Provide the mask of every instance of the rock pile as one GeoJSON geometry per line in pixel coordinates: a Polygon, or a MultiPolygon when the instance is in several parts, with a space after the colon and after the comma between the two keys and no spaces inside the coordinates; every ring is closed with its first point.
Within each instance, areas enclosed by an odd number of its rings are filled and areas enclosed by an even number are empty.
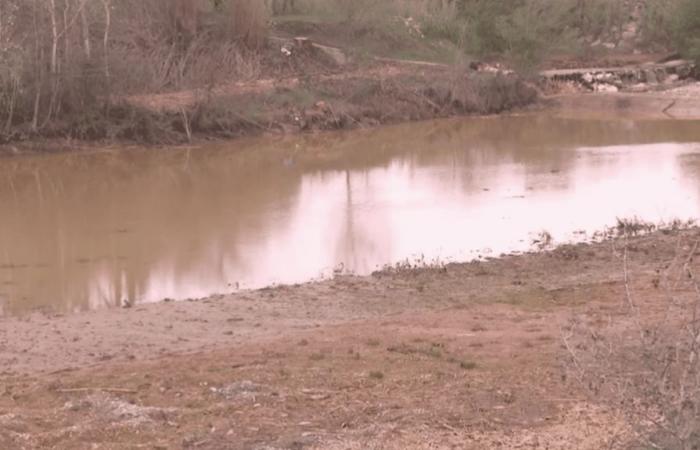
{"type": "Polygon", "coordinates": [[[641,91],[651,90],[681,82],[698,76],[698,71],[693,63],[683,60],[675,60],[658,64],[648,64],[639,66],[612,68],[593,68],[558,70],[545,71],[541,73],[541,81],[544,86],[559,84],[572,84],[582,90],[596,92],[641,91]]]}

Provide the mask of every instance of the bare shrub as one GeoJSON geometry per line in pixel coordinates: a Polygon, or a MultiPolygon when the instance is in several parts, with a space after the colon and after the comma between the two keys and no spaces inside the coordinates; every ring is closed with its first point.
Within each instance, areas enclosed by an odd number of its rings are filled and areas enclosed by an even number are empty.
{"type": "MultiPolygon", "coordinates": [[[[115,91],[125,93],[157,92],[168,89],[179,89],[213,85],[230,80],[251,79],[259,75],[260,67],[260,56],[238,44],[226,17],[220,18],[207,29],[200,29],[197,35],[184,42],[174,38],[167,17],[158,17],[145,11],[131,20],[120,21],[112,43],[110,57],[114,75],[112,82],[115,91]]],[[[148,8],[146,2],[138,1],[139,5],[135,5],[135,10],[148,8]]]]}
{"type": "Polygon", "coordinates": [[[609,39],[616,40],[622,32],[623,25],[628,21],[632,8],[623,0],[573,0],[569,5],[571,8],[570,24],[576,28],[582,36],[585,36],[591,39],[609,39]]]}
{"type": "Polygon", "coordinates": [[[298,12],[297,8],[298,4],[297,0],[267,0],[269,10],[270,10],[273,15],[277,15],[292,14],[298,12]]]}
{"type": "Polygon", "coordinates": [[[104,35],[104,17],[99,18],[102,23],[91,28],[87,15],[92,12],[91,5],[87,0],[53,0],[29,2],[16,0],[5,0],[0,5],[0,93],[0,119],[2,134],[5,138],[45,129],[63,115],[89,107],[98,107],[97,94],[105,92],[99,81],[103,76],[102,64],[93,45],[91,33],[101,27],[104,35]],[[25,129],[17,129],[21,124],[25,129]]]}
{"type": "Polygon", "coordinates": [[[167,89],[177,89],[207,86],[232,80],[251,79],[257,77],[260,71],[260,55],[254,50],[264,43],[267,32],[267,16],[265,3],[254,0],[232,0],[222,3],[215,11],[204,9],[194,12],[190,9],[173,13],[167,6],[168,0],[123,0],[122,7],[115,22],[110,55],[113,68],[121,73],[113,80],[116,91],[129,93],[140,92],[156,92],[167,89]],[[198,25],[195,19],[200,15],[206,18],[205,26],[198,25]]]}
{"type": "Polygon", "coordinates": [[[527,84],[518,76],[506,74],[501,74],[462,72],[458,72],[453,78],[445,93],[442,102],[448,102],[450,106],[464,112],[486,114],[498,113],[531,104],[537,97],[537,91],[527,84]]]}
{"type": "Polygon", "coordinates": [[[634,441],[650,448],[673,450],[697,450],[700,446],[700,294],[700,286],[696,277],[698,242],[683,242],[679,236],[676,256],[651,282],[658,290],[657,298],[640,298],[636,295],[630,267],[630,252],[636,248],[630,241],[628,233],[623,239],[623,247],[615,249],[615,255],[621,260],[624,295],[618,309],[606,316],[581,315],[572,319],[563,334],[564,347],[568,350],[567,365],[569,374],[582,385],[595,400],[606,403],[626,416],[635,433],[634,441]]]}
{"type": "Polygon", "coordinates": [[[173,0],[172,5],[170,9],[172,17],[173,24],[178,33],[182,35],[186,39],[190,39],[196,35],[199,27],[198,24],[198,10],[196,2],[189,0],[173,0]]]}
{"type": "Polygon", "coordinates": [[[421,28],[425,35],[433,38],[444,39],[453,43],[460,47],[464,48],[466,44],[465,39],[468,32],[468,26],[467,22],[463,20],[459,20],[460,14],[459,5],[457,2],[446,0],[438,0],[431,2],[422,2],[425,9],[412,11],[412,15],[418,18],[421,23],[421,28]]]}
{"type": "Polygon", "coordinates": [[[267,34],[268,11],[264,2],[260,0],[230,0],[228,4],[228,12],[232,21],[232,25],[235,35],[245,43],[249,48],[258,48],[263,45],[267,34]]]}
{"type": "Polygon", "coordinates": [[[302,0],[298,6],[300,10],[308,14],[319,15],[331,20],[349,23],[358,26],[371,22],[377,24],[385,21],[398,13],[397,7],[399,2],[391,0],[382,1],[368,0],[302,0]]]}
{"type": "Polygon", "coordinates": [[[265,3],[257,0],[229,0],[222,2],[206,0],[1,0],[0,5],[0,140],[17,139],[36,134],[53,136],[65,134],[84,135],[102,134],[89,130],[101,128],[102,122],[97,116],[107,117],[113,104],[128,94],[207,86],[232,80],[253,78],[259,75],[260,55],[254,51],[266,37],[267,17],[265,3]],[[77,118],[82,118],[84,125],[75,130],[67,128],[77,118]]]}

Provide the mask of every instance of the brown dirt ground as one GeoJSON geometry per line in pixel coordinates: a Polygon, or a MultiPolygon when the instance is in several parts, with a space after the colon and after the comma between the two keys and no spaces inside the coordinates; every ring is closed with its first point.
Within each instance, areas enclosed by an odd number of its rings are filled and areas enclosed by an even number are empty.
{"type": "MultiPolygon", "coordinates": [[[[34,315],[0,320],[0,448],[117,449],[145,448],[260,449],[600,449],[629,438],[629,427],[619,415],[585,394],[567,376],[560,329],[575,312],[593,317],[613,312],[625,300],[620,242],[561,247],[551,252],[509,256],[482,262],[381,273],[366,277],[341,277],[330,281],[236,293],[188,302],[171,302],[62,316],[34,315]]],[[[679,250],[700,239],[700,228],[677,232],[661,232],[630,240],[628,259],[634,294],[651,303],[659,301],[658,274],[679,250]]]]}

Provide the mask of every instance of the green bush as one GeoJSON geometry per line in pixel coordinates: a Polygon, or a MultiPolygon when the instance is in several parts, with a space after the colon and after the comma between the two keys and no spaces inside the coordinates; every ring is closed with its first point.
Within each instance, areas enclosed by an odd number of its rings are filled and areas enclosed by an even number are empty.
{"type": "Polygon", "coordinates": [[[673,33],[677,47],[682,54],[686,57],[694,60],[700,65],[700,1],[696,0],[682,0],[676,11],[674,31],[673,33]]]}
{"type": "Polygon", "coordinates": [[[536,66],[545,54],[570,43],[576,33],[572,21],[573,0],[506,0],[500,1],[460,0],[456,21],[463,24],[463,34],[459,43],[467,53],[480,57],[503,55],[517,67],[523,69],[530,69],[536,66]]]}
{"type": "Polygon", "coordinates": [[[457,3],[446,0],[439,0],[433,4],[429,4],[430,9],[414,12],[413,13],[420,19],[422,31],[426,37],[437,39],[443,39],[453,43],[459,47],[463,45],[463,39],[466,33],[466,21],[462,20],[459,15],[457,3]]]}
{"type": "Polygon", "coordinates": [[[506,48],[506,42],[497,24],[509,16],[513,9],[523,2],[519,0],[509,0],[497,2],[491,2],[476,0],[461,0],[459,4],[459,17],[466,22],[466,34],[463,39],[465,49],[469,52],[479,56],[502,53],[506,48]]]}
{"type": "Polygon", "coordinates": [[[640,27],[640,31],[646,45],[657,47],[668,47],[673,45],[673,30],[672,23],[677,12],[679,0],[647,0],[641,19],[640,27]]]}
{"type": "Polygon", "coordinates": [[[504,47],[502,51],[515,66],[522,70],[533,69],[542,59],[547,52],[561,50],[574,40],[575,33],[568,23],[570,11],[566,2],[559,0],[527,0],[504,17],[500,17],[496,23],[496,28],[504,47]]]}
{"type": "Polygon", "coordinates": [[[630,16],[630,7],[620,0],[571,0],[557,3],[563,4],[570,8],[569,25],[576,29],[580,35],[595,39],[603,39],[620,35],[624,24],[630,16]]]}

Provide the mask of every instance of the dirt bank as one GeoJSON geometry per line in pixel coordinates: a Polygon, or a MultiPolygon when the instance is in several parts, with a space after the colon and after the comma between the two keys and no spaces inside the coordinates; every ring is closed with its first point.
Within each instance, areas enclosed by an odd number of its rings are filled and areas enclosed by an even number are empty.
{"type": "Polygon", "coordinates": [[[272,81],[262,80],[251,86],[234,85],[221,87],[211,93],[185,93],[141,97],[130,100],[132,105],[142,105],[145,110],[158,115],[154,132],[182,138],[191,133],[192,138],[221,137],[225,138],[266,133],[284,133],[357,128],[377,125],[471,114],[495,114],[529,106],[537,100],[536,90],[515,75],[484,73],[438,66],[418,66],[394,62],[379,62],[366,67],[349,68],[329,74],[310,74],[272,81]]]}
{"type": "MultiPolygon", "coordinates": [[[[560,329],[575,311],[592,318],[611,314],[623,301],[625,291],[621,242],[568,246],[546,253],[511,256],[491,261],[336,279],[331,281],[224,295],[190,302],[173,302],[60,316],[37,315],[0,319],[0,448],[203,448],[207,449],[386,448],[499,448],[598,449],[625,440],[627,425],[619,416],[585,395],[566,376],[560,329]]],[[[637,237],[629,241],[627,257],[631,286],[637,297],[649,302],[659,301],[658,276],[679,251],[700,239],[699,229],[637,237]]]]}
{"type": "MultiPolygon", "coordinates": [[[[109,99],[109,106],[97,111],[86,110],[78,114],[67,114],[38,133],[18,132],[0,138],[0,154],[15,154],[31,151],[57,151],[74,148],[87,143],[110,143],[150,145],[172,145],[265,134],[284,134],[315,131],[361,128],[379,125],[464,115],[496,114],[535,105],[538,93],[534,86],[515,74],[503,72],[478,71],[467,68],[420,62],[370,58],[339,63],[326,55],[330,51],[343,52],[338,49],[311,43],[281,48],[291,49],[288,57],[276,54],[260,76],[246,81],[219,82],[204,88],[127,96],[115,96],[109,99]]],[[[266,53],[273,53],[281,44],[274,42],[266,53]]]]}

